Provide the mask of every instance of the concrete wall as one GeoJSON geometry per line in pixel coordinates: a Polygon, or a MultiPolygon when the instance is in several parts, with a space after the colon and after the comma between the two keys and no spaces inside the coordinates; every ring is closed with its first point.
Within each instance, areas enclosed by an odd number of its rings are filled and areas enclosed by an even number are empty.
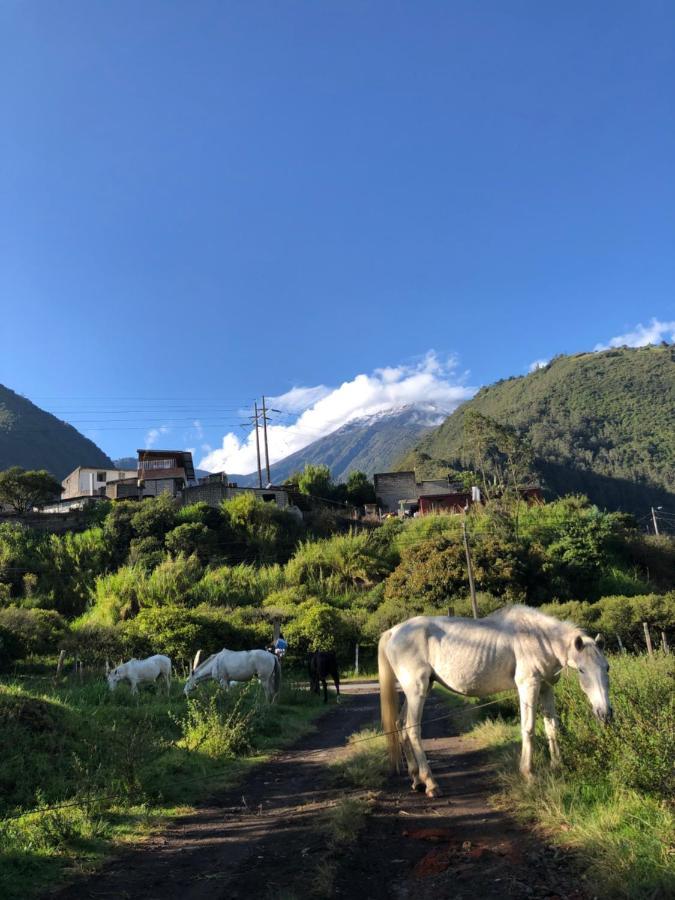
{"type": "Polygon", "coordinates": [[[288,494],[285,490],[273,489],[263,489],[228,486],[227,482],[217,481],[209,481],[201,484],[184,488],[182,492],[182,504],[187,505],[198,502],[207,502],[210,506],[217,507],[223,499],[231,499],[243,493],[252,493],[259,498],[269,502],[275,502],[280,508],[284,509],[289,505],[288,494]]]}
{"type": "Polygon", "coordinates": [[[374,485],[376,497],[379,505],[383,512],[397,513],[400,500],[417,498],[417,485],[414,472],[378,473],[374,475],[374,485]]]}

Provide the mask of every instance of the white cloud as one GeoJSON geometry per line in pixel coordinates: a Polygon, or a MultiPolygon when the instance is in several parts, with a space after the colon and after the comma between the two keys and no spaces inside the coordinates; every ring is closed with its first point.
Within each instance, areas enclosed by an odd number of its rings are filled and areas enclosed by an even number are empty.
{"type": "Polygon", "coordinates": [[[648,325],[638,324],[633,331],[611,338],[607,344],[597,344],[594,348],[595,352],[623,346],[634,347],[640,347],[658,343],[664,340],[675,342],[675,321],[662,322],[653,317],[648,325]]]}
{"type": "Polygon", "coordinates": [[[203,428],[201,423],[199,419],[195,419],[193,422],[193,427],[195,434],[198,439],[202,439],[204,435],[203,428]]]}
{"type": "Polygon", "coordinates": [[[537,359],[530,364],[528,371],[533,372],[539,369],[543,368],[548,364],[549,360],[547,359],[537,359]]]}
{"type": "Polygon", "coordinates": [[[147,432],[145,440],[145,447],[149,449],[154,446],[160,436],[167,434],[171,429],[167,426],[163,425],[156,428],[152,428],[147,432]]]}
{"type": "MultiPolygon", "coordinates": [[[[269,399],[269,406],[300,415],[294,422],[287,424],[270,423],[268,430],[270,461],[275,462],[328,434],[350,421],[411,404],[430,403],[447,415],[460,403],[472,396],[476,389],[465,386],[463,377],[457,375],[455,359],[441,360],[431,351],[416,365],[404,365],[376,369],[371,375],[361,374],[335,388],[323,386],[294,388],[285,394],[269,399]]],[[[224,436],[221,447],[206,454],[198,466],[211,471],[246,474],[256,469],[255,431],[251,431],[244,439],[231,432],[224,436]]]]}

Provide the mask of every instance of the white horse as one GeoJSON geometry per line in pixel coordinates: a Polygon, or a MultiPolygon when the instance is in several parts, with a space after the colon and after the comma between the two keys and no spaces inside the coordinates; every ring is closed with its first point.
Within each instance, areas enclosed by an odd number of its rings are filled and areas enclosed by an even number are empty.
{"type": "Polygon", "coordinates": [[[421,720],[426,697],[434,679],[454,692],[469,696],[482,697],[516,687],[519,692],[522,736],[521,773],[529,780],[532,776],[532,748],[537,702],[541,703],[552,766],[557,766],[560,760],[553,689],[561,670],[568,666],[578,671],[581,687],[589,699],[596,717],[606,723],[613,716],[609,698],[608,664],[602,652],[603,642],[599,634],[594,641],[573,624],[561,621],[526,606],[514,606],[501,609],[482,619],[418,616],[396,626],[384,633],[379,640],[378,656],[383,730],[387,733],[391,768],[397,767],[402,745],[414,789],[425,788],[427,796],[434,797],[441,792],[432,774],[421,742],[421,720]],[[399,718],[396,678],[406,697],[399,718]]]}
{"type": "Polygon", "coordinates": [[[211,678],[218,682],[227,691],[232,682],[245,682],[257,676],[262,684],[269,702],[273,702],[279,692],[281,679],[281,666],[277,657],[265,650],[241,651],[232,651],[224,649],[218,653],[211,655],[193,671],[185,683],[184,692],[186,696],[202,681],[211,678]]]}
{"type": "Polygon", "coordinates": [[[170,691],[172,667],[170,658],[163,655],[154,655],[142,660],[134,658],[118,666],[107,674],[109,689],[113,692],[120,681],[126,681],[131,685],[131,694],[138,694],[138,684],[155,683],[159,677],[163,677],[168,695],[170,691]]]}

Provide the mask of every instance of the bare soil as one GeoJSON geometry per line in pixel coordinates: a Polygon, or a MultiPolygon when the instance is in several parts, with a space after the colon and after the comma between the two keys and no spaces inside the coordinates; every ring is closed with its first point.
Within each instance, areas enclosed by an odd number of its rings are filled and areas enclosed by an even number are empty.
{"type": "MultiPolygon", "coordinates": [[[[351,696],[347,704],[330,705],[316,732],[250,774],[239,788],[210,798],[192,814],[171,823],[165,830],[113,859],[95,874],[50,893],[51,900],[106,898],[125,900],[236,900],[240,898],[294,898],[319,895],[314,874],[329,852],[321,824],[326,808],[346,794],[331,779],[327,764],[345,752],[346,737],[378,720],[378,697],[376,685],[344,685],[351,696]]],[[[395,777],[377,794],[365,827],[353,845],[331,860],[338,866],[330,895],[348,898],[481,898],[532,898],[536,900],[583,900],[587,897],[578,865],[564,853],[549,846],[489,803],[495,777],[489,755],[473,746],[470,740],[452,734],[452,720],[431,723],[425,730],[425,745],[444,796],[433,800],[410,790],[407,776],[395,777]]],[[[446,711],[433,696],[427,703],[429,719],[446,711]]]]}

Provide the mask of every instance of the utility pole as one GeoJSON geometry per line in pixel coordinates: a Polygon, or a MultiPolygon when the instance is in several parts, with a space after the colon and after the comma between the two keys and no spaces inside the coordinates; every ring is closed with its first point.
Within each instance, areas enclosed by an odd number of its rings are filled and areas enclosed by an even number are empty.
{"type": "Polygon", "coordinates": [[[258,473],[259,483],[259,487],[261,490],[263,486],[262,481],[261,458],[260,452],[259,429],[259,414],[256,400],[254,403],[254,416],[253,418],[255,431],[258,473]]]}
{"type": "Polygon", "coordinates": [[[462,533],[466,557],[470,591],[473,615],[475,619],[479,619],[477,604],[471,557],[469,547],[466,529],[466,521],[463,517],[462,524],[462,533]]]}
{"type": "MultiPolygon", "coordinates": [[[[654,527],[655,535],[659,535],[658,525],[657,521],[655,508],[652,505],[651,510],[652,519],[654,527]]],[[[659,510],[662,507],[658,507],[659,510]]]]}
{"type": "Polygon", "coordinates": [[[271,479],[269,457],[267,427],[267,414],[265,398],[263,394],[262,401],[262,414],[263,424],[264,442],[265,456],[267,480],[267,484],[271,484],[271,479]]]}

